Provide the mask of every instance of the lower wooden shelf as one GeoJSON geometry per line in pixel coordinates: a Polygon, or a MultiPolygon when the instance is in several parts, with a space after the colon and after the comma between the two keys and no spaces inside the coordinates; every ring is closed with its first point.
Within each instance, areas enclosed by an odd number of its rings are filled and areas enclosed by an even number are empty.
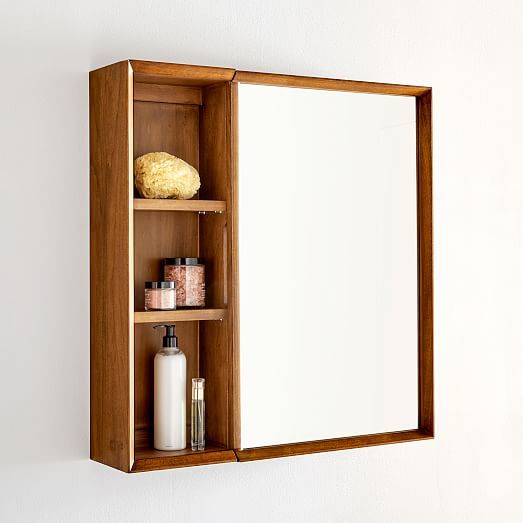
{"type": "Polygon", "coordinates": [[[136,448],[135,453],[135,459],[131,472],[143,472],[148,471],[192,466],[233,462],[237,461],[236,455],[234,451],[218,444],[210,442],[203,451],[192,451],[190,447],[183,450],[173,451],[160,451],[148,447],[136,448]]]}

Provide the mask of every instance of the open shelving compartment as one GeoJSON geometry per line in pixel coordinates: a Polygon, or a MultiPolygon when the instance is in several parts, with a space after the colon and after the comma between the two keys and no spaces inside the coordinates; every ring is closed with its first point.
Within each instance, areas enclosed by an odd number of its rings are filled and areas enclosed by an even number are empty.
{"type": "Polygon", "coordinates": [[[235,231],[231,107],[233,70],[130,61],[91,72],[91,149],[99,153],[91,155],[91,299],[92,306],[91,357],[91,458],[128,472],[135,472],[195,465],[236,461],[237,414],[235,382],[236,356],[233,342],[235,302],[233,235],[235,231]],[[187,449],[178,451],[156,451],[153,446],[153,366],[155,353],[161,348],[162,329],[153,329],[154,324],[175,324],[180,347],[187,357],[187,449]],[[206,308],[169,311],[144,311],[144,281],[162,279],[163,258],[199,256],[206,268],[206,308]],[[154,151],[164,151],[181,158],[199,171],[202,186],[193,199],[184,201],[142,199],[133,186],[133,161],[139,156],[154,151]],[[193,452],[190,448],[190,402],[191,380],[194,376],[206,378],[206,450],[193,452]],[[105,290],[106,285],[118,286],[120,275],[115,272],[107,252],[119,244],[123,248],[113,255],[120,261],[120,270],[127,265],[129,278],[119,282],[128,288],[121,290],[121,304],[105,290]],[[119,340],[111,361],[106,360],[97,368],[97,359],[110,358],[107,347],[127,325],[128,339],[119,340]],[[107,318],[118,318],[105,333],[107,318]],[[118,150],[126,136],[127,150],[118,150]],[[95,308],[95,302],[105,303],[107,308],[95,308]],[[103,403],[110,394],[115,404],[103,403]],[[113,269],[113,278],[109,278],[107,269],[113,269]],[[100,243],[104,243],[108,251],[100,250],[100,243]]]}
{"type": "Polygon", "coordinates": [[[134,293],[135,315],[134,347],[135,365],[135,470],[191,464],[236,461],[229,432],[229,377],[231,344],[228,311],[229,294],[228,281],[231,259],[227,205],[231,200],[231,167],[229,151],[230,131],[230,83],[226,81],[208,84],[205,78],[186,85],[187,79],[172,76],[168,78],[135,74],[133,96],[134,159],[148,152],[164,151],[183,159],[199,171],[202,186],[193,200],[184,201],[143,200],[135,192],[134,207],[134,293]],[[156,451],[153,447],[153,359],[161,344],[162,331],[152,327],[159,323],[175,323],[180,345],[187,358],[187,434],[190,435],[190,408],[191,378],[198,377],[206,378],[206,450],[199,452],[191,452],[189,436],[187,449],[180,451],[156,451]],[[144,281],[161,279],[161,262],[165,257],[200,257],[206,269],[206,307],[202,309],[180,310],[172,312],[144,312],[144,281]]]}

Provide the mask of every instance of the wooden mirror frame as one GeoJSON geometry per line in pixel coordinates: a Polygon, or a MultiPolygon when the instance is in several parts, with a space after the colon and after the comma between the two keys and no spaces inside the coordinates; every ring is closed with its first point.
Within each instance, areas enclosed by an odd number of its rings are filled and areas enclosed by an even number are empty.
{"type": "MultiPolygon", "coordinates": [[[[412,96],[416,98],[417,192],[418,315],[418,425],[417,429],[278,445],[237,450],[236,454],[241,461],[280,457],[312,453],[428,439],[434,438],[433,375],[433,265],[432,242],[432,88],[424,87],[307,77],[251,72],[237,71],[233,80],[233,129],[237,135],[237,82],[252,84],[325,90],[344,91],[383,95],[412,96]]],[[[235,325],[238,331],[236,335],[239,340],[239,325],[235,325]]],[[[236,151],[236,165],[238,164],[236,151]]]]}

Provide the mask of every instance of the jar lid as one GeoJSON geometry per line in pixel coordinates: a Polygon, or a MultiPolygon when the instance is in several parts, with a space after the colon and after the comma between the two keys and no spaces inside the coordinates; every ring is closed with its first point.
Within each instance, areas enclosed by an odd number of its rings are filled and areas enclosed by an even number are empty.
{"type": "Polygon", "coordinates": [[[164,261],[164,265],[198,265],[199,263],[199,258],[195,257],[181,257],[177,258],[166,258],[164,261]]]}
{"type": "Polygon", "coordinates": [[[148,289],[174,289],[175,287],[175,282],[173,281],[146,281],[145,284],[145,288],[148,289]]]}

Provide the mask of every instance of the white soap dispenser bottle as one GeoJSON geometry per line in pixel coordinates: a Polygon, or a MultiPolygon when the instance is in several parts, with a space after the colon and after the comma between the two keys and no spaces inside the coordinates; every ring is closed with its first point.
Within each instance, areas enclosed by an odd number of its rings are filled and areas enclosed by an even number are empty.
{"type": "Polygon", "coordinates": [[[166,332],[163,338],[162,348],[156,355],[154,359],[154,448],[158,450],[180,450],[186,448],[186,356],[178,347],[178,339],[175,335],[175,325],[158,325],[153,328],[165,328],[166,332]]]}

